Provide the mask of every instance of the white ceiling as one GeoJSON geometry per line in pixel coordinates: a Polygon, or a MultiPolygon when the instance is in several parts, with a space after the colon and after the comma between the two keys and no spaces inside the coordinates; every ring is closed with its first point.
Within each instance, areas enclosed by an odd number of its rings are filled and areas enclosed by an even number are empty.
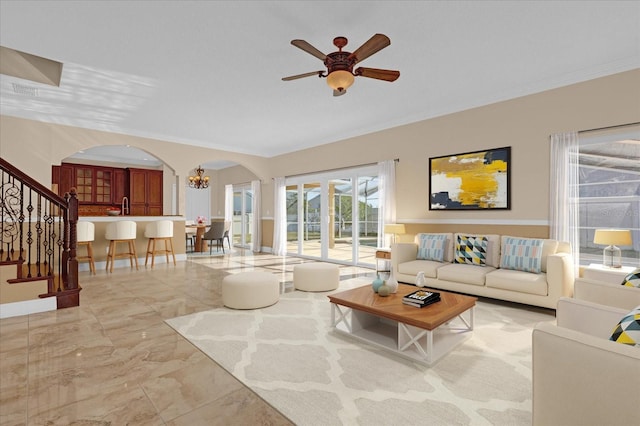
{"type": "Polygon", "coordinates": [[[640,2],[636,1],[361,1],[243,1],[0,1],[0,45],[65,63],[60,88],[1,75],[0,105],[2,114],[269,157],[536,92],[640,67],[640,2]],[[350,42],[344,50],[353,51],[377,32],[390,36],[391,45],[362,62],[362,66],[400,70],[400,78],[393,83],[358,77],[345,96],[333,97],[325,81],[312,77],[283,83],[282,77],[323,69],[323,62],[290,44],[291,39],[304,39],[326,54],[336,50],[331,42],[335,36],[346,36],[350,42]]]}

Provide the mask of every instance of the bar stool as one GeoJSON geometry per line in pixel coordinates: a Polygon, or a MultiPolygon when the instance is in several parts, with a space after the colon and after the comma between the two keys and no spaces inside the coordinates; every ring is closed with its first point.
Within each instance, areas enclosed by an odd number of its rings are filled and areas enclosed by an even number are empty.
{"type": "Polygon", "coordinates": [[[124,257],[129,258],[132,269],[135,261],[136,270],[138,270],[138,263],[135,245],[136,235],[137,229],[136,222],[132,221],[119,221],[109,223],[106,228],[105,238],[110,241],[108,251],[106,265],[107,270],[113,273],[113,265],[116,258],[124,257]],[[128,243],[128,252],[116,252],[117,247],[117,243],[128,243]],[[110,270],[109,268],[109,264],[111,264],[110,270]]]}
{"type": "Polygon", "coordinates": [[[77,261],[89,261],[90,273],[96,274],[94,259],[93,254],[92,242],[94,241],[95,227],[94,223],[90,222],[82,221],[77,222],[77,246],[81,245],[86,246],[87,254],[86,256],[76,256],[77,261]]]}
{"type": "Polygon", "coordinates": [[[151,256],[151,266],[153,269],[156,254],[165,254],[167,263],[169,263],[169,254],[172,254],[174,266],[176,265],[175,255],[173,248],[173,221],[169,220],[160,220],[146,224],[144,235],[149,238],[147,246],[145,262],[145,266],[147,265],[150,254],[151,256]],[[164,250],[156,250],[156,240],[160,240],[164,242],[164,250]]]}

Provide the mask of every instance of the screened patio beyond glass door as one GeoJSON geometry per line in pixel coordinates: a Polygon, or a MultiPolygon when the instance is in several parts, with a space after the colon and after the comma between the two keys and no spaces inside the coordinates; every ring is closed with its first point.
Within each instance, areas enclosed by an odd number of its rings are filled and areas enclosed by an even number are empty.
{"type": "Polygon", "coordinates": [[[253,217],[252,208],[252,200],[253,196],[250,187],[238,186],[240,187],[234,187],[233,200],[233,230],[232,235],[233,241],[233,245],[238,247],[249,248],[252,240],[251,230],[253,217]]]}
{"type": "Polygon", "coordinates": [[[354,171],[347,171],[344,177],[334,175],[316,176],[294,184],[288,184],[286,188],[287,234],[287,253],[350,264],[368,266],[375,264],[375,250],[377,242],[378,218],[378,178],[370,173],[360,175],[354,171]]]}

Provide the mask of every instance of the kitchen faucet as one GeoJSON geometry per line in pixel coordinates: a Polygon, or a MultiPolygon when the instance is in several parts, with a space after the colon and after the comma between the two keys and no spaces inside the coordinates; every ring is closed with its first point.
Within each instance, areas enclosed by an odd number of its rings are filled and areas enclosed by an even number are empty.
{"type": "Polygon", "coordinates": [[[121,214],[124,215],[129,214],[129,201],[127,196],[123,197],[121,205],[121,214]]]}

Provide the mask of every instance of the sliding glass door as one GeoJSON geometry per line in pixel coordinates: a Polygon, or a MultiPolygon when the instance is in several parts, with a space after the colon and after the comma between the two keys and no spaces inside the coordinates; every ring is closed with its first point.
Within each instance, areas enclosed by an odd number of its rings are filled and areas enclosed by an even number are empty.
{"type": "Polygon", "coordinates": [[[374,256],[377,238],[377,214],[378,208],[376,167],[368,167],[287,179],[286,196],[287,222],[287,250],[290,254],[348,264],[360,264],[368,266],[375,264],[374,256]]]}
{"type": "Polygon", "coordinates": [[[352,263],[353,257],[353,237],[352,233],[353,227],[353,199],[352,192],[353,186],[351,177],[345,177],[341,178],[335,178],[328,180],[327,188],[328,192],[328,209],[329,213],[328,218],[328,251],[327,255],[328,259],[344,261],[348,263],[352,263]]]}
{"type": "Polygon", "coordinates": [[[253,217],[252,210],[252,192],[250,186],[234,186],[233,201],[233,245],[236,246],[246,248],[250,248],[252,240],[251,230],[253,217]]]}
{"type": "Polygon", "coordinates": [[[376,264],[375,253],[377,245],[378,234],[379,210],[379,180],[377,175],[371,174],[358,175],[357,197],[358,225],[357,229],[358,245],[358,262],[366,264],[376,264]]]}

